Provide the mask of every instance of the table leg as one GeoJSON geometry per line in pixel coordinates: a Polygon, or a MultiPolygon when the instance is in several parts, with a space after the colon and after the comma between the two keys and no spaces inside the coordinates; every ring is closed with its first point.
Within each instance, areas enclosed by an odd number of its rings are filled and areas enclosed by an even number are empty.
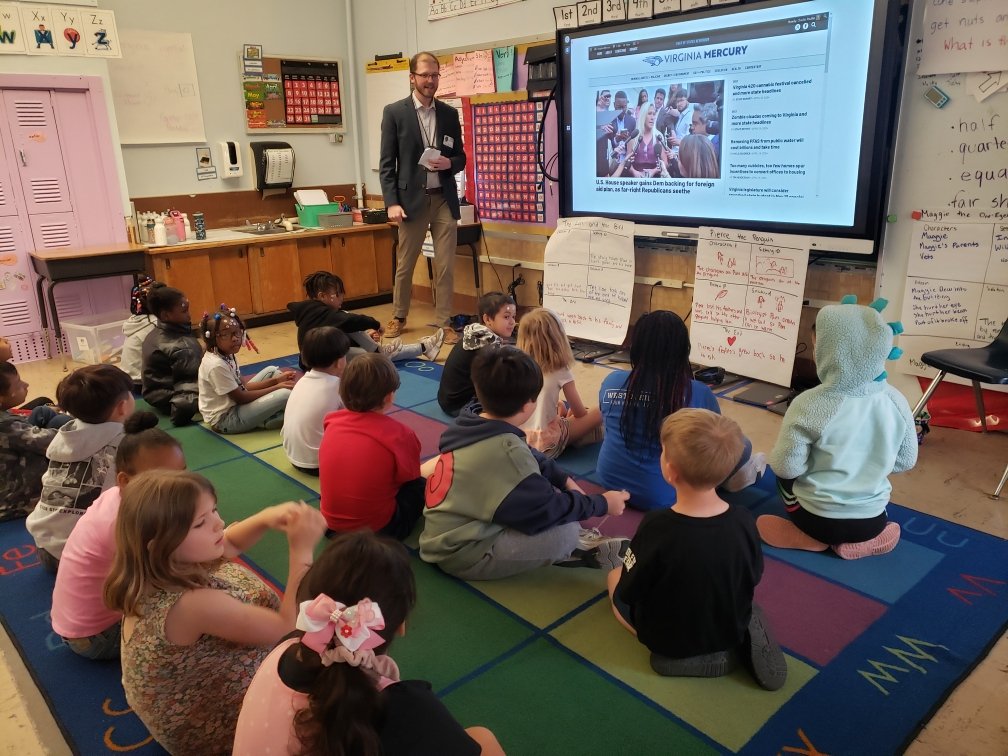
{"type": "Polygon", "coordinates": [[[48,318],[46,300],[44,294],[44,277],[38,275],[36,283],[37,302],[39,310],[42,329],[44,335],[46,355],[48,358],[52,357],[52,348],[51,337],[48,326],[48,318]]]}
{"type": "Polygon", "coordinates": [[[477,300],[482,296],[482,292],[480,276],[480,266],[478,250],[474,244],[468,244],[472,255],[473,264],[474,282],[477,300]]]}
{"type": "Polygon", "coordinates": [[[434,275],[431,258],[425,256],[428,272],[430,284],[432,299],[432,301],[436,307],[437,302],[436,289],[433,280],[434,275]]]}
{"type": "Polygon", "coordinates": [[[50,282],[48,289],[48,299],[51,311],[53,327],[55,337],[57,354],[62,354],[63,360],[63,372],[68,372],[67,356],[65,350],[62,349],[62,334],[54,294],[55,285],[59,282],[50,282]]]}

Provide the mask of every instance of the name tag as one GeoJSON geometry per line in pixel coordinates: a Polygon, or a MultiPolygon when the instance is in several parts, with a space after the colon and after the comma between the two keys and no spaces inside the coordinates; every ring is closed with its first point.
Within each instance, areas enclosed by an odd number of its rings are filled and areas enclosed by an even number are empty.
{"type": "Polygon", "coordinates": [[[450,136],[447,135],[443,137],[443,143],[448,149],[453,148],[454,144],[454,139],[450,136]]]}

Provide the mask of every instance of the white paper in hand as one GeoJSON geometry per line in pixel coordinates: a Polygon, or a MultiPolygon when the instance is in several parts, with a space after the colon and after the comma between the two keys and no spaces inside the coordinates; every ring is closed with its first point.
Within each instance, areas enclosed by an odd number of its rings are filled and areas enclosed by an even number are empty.
{"type": "Polygon", "coordinates": [[[417,163],[425,168],[433,170],[434,168],[433,161],[442,156],[438,148],[433,147],[429,147],[424,150],[417,163]]]}

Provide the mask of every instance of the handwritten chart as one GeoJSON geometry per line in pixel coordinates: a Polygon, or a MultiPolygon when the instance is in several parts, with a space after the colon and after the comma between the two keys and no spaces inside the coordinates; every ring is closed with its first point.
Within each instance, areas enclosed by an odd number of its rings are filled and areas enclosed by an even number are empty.
{"type": "Polygon", "coordinates": [[[490,93],[495,91],[495,79],[493,53],[493,49],[487,49],[454,54],[453,63],[453,73],[455,77],[453,93],[458,97],[467,97],[475,94],[490,93]]]}
{"type": "Polygon", "coordinates": [[[610,344],[621,344],[625,339],[629,323],[635,268],[633,223],[594,217],[558,219],[557,228],[547,243],[544,256],[543,305],[559,315],[569,336],[610,344]]]}
{"type": "Polygon", "coordinates": [[[694,299],[692,311],[691,343],[698,362],[703,364],[720,366],[731,372],[784,386],[790,385],[807,271],[809,242],[807,237],[706,227],[701,227],[697,250],[694,299]]]}
{"type": "Polygon", "coordinates": [[[898,366],[905,373],[929,376],[936,372],[919,361],[922,352],[947,348],[968,348],[986,345],[995,338],[1008,315],[1008,222],[993,222],[952,220],[948,210],[922,211],[922,219],[913,226],[903,302],[902,319],[905,330],[899,341],[904,354],[898,366]]]}

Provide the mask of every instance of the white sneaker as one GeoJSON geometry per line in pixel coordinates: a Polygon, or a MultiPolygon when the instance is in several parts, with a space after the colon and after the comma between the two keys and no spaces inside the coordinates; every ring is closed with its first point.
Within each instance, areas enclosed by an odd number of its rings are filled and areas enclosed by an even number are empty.
{"type": "Polygon", "coordinates": [[[729,492],[738,492],[758,482],[765,472],[767,464],[767,455],[761,451],[752,455],[747,463],[720,486],[729,492]]]}
{"type": "Polygon", "coordinates": [[[393,361],[402,349],[402,341],[399,337],[388,341],[380,345],[379,351],[393,361]]]}
{"type": "Polygon", "coordinates": [[[436,361],[445,338],[443,329],[438,328],[435,333],[419,341],[422,349],[422,355],[428,360],[433,362],[436,361]]]}
{"type": "Polygon", "coordinates": [[[580,530],[578,547],[573,551],[569,558],[553,563],[557,566],[566,567],[586,567],[610,570],[622,565],[624,555],[629,545],[629,539],[618,537],[609,537],[604,535],[596,528],[580,530]]]}

